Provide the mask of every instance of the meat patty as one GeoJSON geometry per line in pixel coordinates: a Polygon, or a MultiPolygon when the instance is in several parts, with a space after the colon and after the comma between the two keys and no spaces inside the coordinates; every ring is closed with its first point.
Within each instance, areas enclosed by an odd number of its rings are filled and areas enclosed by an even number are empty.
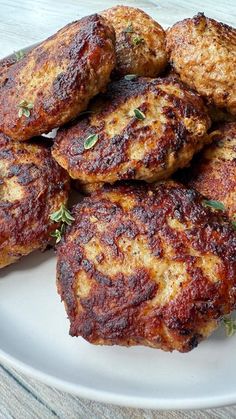
{"type": "Polygon", "coordinates": [[[39,134],[48,132],[54,128],[64,124],[86,108],[89,100],[104,88],[108,82],[110,74],[115,65],[115,38],[114,31],[100,15],[91,15],[68,25],[29,52],[25,58],[8,67],[4,78],[0,77],[0,130],[7,135],[15,140],[26,140],[39,134]]]}
{"type": "Polygon", "coordinates": [[[168,31],[166,36],[167,48],[171,62],[181,79],[200,94],[219,107],[225,108],[231,113],[236,115],[236,29],[229,26],[206,17],[201,13],[194,17],[178,22],[168,31]]]}
{"type": "Polygon", "coordinates": [[[159,73],[163,71],[167,63],[167,57],[165,47],[165,32],[161,26],[142,10],[136,8],[124,6],[117,6],[106,10],[101,13],[115,29],[116,37],[116,52],[117,60],[116,71],[119,75],[132,74],[149,77],[156,77],[159,73]]]}
{"type": "Polygon", "coordinates": [[[4,58],[0,60],[0,74],[1,76],[3,72],[9,68],[18,61],[17,60],[17,59],[15,55],[11,56],[4,58]]]}
{"type": "Polygon", "coordinates": [[[217,130],[213,131],[210,135],[213,140],[213,143],[204,149],[194,160],[189,169],[184,172],[181,177],[181,180],[189,186],[194,188],[209,199],[218,201],[224,204],[230,218],[236,217],[236,123],[226,123],[219,126],[217,130]]]}
{"type": "Polygon", "coordinates": [[[0,60],[0,87],[5,80],[6,78],[6,73],[9,68],[14,64],[17,62],[16,56],[15,55],[13,56],[7,57],[0,60]]]}
{"type": "Polygon", "coordinates": [[[203,205],[203,199],[197,192],[170,181],[153,185],[109,187],[86,198],[79,204],[74,207],[73,214],[75,222],[67,231],[58,250],[57,277],[59,294],[64,302],[71,325],[69,333],[73,336],[81,336],[93,344],[121,345],[145,345],[169,351],[175,350],[186,352],[194,348],[216,328],[220,318],[235,307],[236,295],[236,233],[226,217],[219,215],[203,205]]]}
{"type": "Polygon", "coordinates": [[[199,150],[208,140],[206,132],[210,124],[210,120],[206,113],[206,109],[200,97],[187,88],[180,82],[171,78],[161,79],[138,78],[131,81],[124,79],[111,83],[108,87],[107,92],[92,104],[87,115],[81,120],[76,121],[58,131],[53,149],[53,156],[61,166],[67,170],[72,178],[77,179],[87,188],[91,189],[91,184],[104,182],[113,183],[118,180],[137,179],[151,182],[170,176],[177,168],[186,166],[195,152],[199,150]],[[92,147],[87,149],[87,141],[90,137],[98,141],[92,147]]]}
{"type": "Polygon", "coordinates": [[[54,223],[49,220],[49,215],[59,209],[62,203],[66,203],[68,195],[69,183],[69,178],[66,172],[52,159],[50,149],[39,142],[26,143],[14,142],[0,134],[0,268],[10,264],[18,260],[21,256],[26,255],[34,250],[45,248],[50,239],[50,233],[56,228],[54,223]]]}

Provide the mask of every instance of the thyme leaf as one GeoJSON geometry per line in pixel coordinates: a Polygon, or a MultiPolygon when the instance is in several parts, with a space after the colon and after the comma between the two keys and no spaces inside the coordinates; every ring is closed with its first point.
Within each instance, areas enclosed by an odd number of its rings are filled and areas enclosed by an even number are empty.
{"type": "Polygon", "coordinates": [[[204,200],[203,202],[204,206],[214,208],[214,209],[224,211],[225,209],[225,208],[224,204],[218,201],[214,200],[204,200]]]}
{"type": "Polygon", "coordinates": [[[135,108],[134,111],[134,115],[137,119],[142,120],[144,120],[146,117],[144,113],[142,112],[137,108],[135,108]]]}
{"type": "Polygon", "coordinates": [[[97,142],[99,137],[98,138],[98,134],[93,134],[89,135],[85,140],[84,143],[84,149],[87,150],[92,148],[97,142]]]}
{"type": "Polygon", "coordinates": [[[50,219],[55,222],[60,222],[64,223],[68,225],[71,225],[72,221],[76,220],[74,218],[64,204],[61,204],[61,205],[60,209],[51,214],[50,215],[50,219]]]}

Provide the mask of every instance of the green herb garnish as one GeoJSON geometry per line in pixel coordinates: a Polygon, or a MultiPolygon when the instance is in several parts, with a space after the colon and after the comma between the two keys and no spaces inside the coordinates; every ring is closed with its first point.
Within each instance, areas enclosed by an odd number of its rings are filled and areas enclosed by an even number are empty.
{"type": "Polygon", "coordinates": [[[143,38],[139,36],[135,36],[132,40],[132,41],[134,45],[138,45],[144,41],[144,38],[143,38]]]}
{"type": "Polygon", "coordinates": [[[19,104],[19,108],[18,115],[19,117],[23,117],[21,116],[23,115],[27,117],[31,116],[30,115],[30,112],[34,105],[32,103],[25,101],[27,100],[22,100],[19,104]]]}
{"type": "Polygon", "coordinates": [[[56,238],[56,244],[57,244],[61,241],[63,233],[62,235],[62,233],[61,229],[59,230],[60,229],[56,229],[55,231],[51,233],[51,237],[56,238]]]}
{"type": "Polygon", "coordinates": [[[66,208],[64,204],[61,204],[61,205],[60,209],[50,215],[50,219],[55,222],[60,222],[64,223],[68,225],[71,225],[71,222],[75,220],[73,216],[71,215],[70,211],[66,208]]]}
{"type": "Polygon", "coordinates": [[[226,335],[229,337],[233,336],[236,332],[236,320],[235,320],[231,317],[226,316],[223,318],[223,322],[225,329],[226,335]]]}
{"type": "Polygon", "coordinates": [[[142,120],[144,120],[146,118],[144,113],[142,112],[137,108],[135,109],[134,110],[134,115],[137,119],[142,120]]]}
{"type": "Polygon", "coordinates": [[[225,208],[224,204],[218,201],[212,200],[204,200],[203,203],[206,207],[210,207],[215,209],[218,210],[224,211],[225,209],[225,208]]]}
{"type": "Polygon", "coordinates": [[[133,27],[131,22],[123,31],[123,32],[128,33],[133,33],[133,27]]]}
{"type": "Polygon", "coordinates": [[[84,144],[84,149],[86,150],[90,149],[97,143],[98,139],[98,134],[92,134],[90,135],[85,139],[84,144]]]}
{"type": "Polygon", "coordinates": [[[50,215],[49,218],[53,221],[58,223],[61,222],[61,224],[60,228],[58,228],[53,232],[51,234],[52,237],[56,238],[56,245],[60,242],[65,231],[66,225],[71,225],[72,221],[74,221],[75,220],[68,209],[66,208],[64,204],[61,204],[61,205],[60,209],[50,215]]]}
{"type": "Polygon", "coordinates": [[[24,59],[25,54],[24,51],[21,50],[19,51],[14,52],[15,57],[16,61],[20,61],[23,57],[24,59]]]}
{"type": "Polygon", "coordinates": [[[137,76],[136,74],[128,74],[124,76],[125,80],[128,80],[129,81],[134,79],[138,77],[137,76]]]}

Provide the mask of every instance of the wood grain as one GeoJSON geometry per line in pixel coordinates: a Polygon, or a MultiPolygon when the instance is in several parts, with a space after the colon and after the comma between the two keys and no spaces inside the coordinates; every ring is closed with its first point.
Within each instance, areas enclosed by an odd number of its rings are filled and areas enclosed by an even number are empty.
{"type": "MultiPolygon", "coordinates": [[[[84,400],[48,387],[2,364],[0,368],[0,419],[14,418],[19,419],[32,419],[37,418],[42,419],[55,418],[70,419],[79,418],[108,419],[112,418],[119,419],[127,418],[134,419],[144,418],[149,419],[196,419],[207,418],[226,419],[236,418],[236,406],[202,411],[181,412],[177,411],[158,412],[118,407],[84,400]]],[[[0,56],[3,57],[26,46],[39,41],[50,35],[67,23],[89,13],[95,12],[117,4],[115,0],[69,0],[65,1],[55,0],[0,0],[0,56]]],[[[200,11],[214,18],[235,26],[236,16],[235,0],[220,1],[206,0],[199,0],[193,3],[188,0],[170,1],[166,0],[154,1],[129,0],[121,3],[142,8],[153,16],[166,28],[182,18],[191,16],[200,11]]]]}
{"type": "Polygon", "coordinates": [[[68,419],[131,419],[208,419],[212,418],[217,419],[231,419],[236,417],[236,410],[232,407],[205,410],[185,411],[154,411],[147,409],[133,409],[99,403],[81,399],[75,396],[67,394],[49,387],[23,375],[12,369],[6,368],[4,365],[0,370],[0,419],[16,418],[17,419],[49,419],[53,418],[68,419]]]}

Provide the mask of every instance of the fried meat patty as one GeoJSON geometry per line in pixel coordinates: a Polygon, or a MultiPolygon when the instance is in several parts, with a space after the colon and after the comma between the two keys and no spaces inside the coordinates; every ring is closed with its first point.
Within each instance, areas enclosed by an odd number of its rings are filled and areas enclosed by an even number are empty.
{"type": "Polygon", "coordinates": [[[1,133],[0,138],[0,268],[17,261],[20,257],[40,248],[44,249],[50,239],[50,233],[56,228],[54,223],[49,220],[49,215],[58,209],[62,203],[66,203],[68,195],[69,183],[69,178],[66,172],[52,159],[50,149],[39,142],[26,143],[14,142],[5,137],[1,133]]]}
{"type": "Polygon", "coordinates": [[[71,323],[70,332],[71,336],[81,336],[93,344],[144,345],[169,351],[175,350],[186,352],[194,348],[216,328],[220,318],[235,307],[236,295],[236,233],[228,219],[203,205],[201,195],[192,189],[188,189],[170,180],[156,185],[138,185],[110,187],[95,193],[74,207],[73,214],[76,222],[68,228],[58,251],[57,274],[58,290],[64,303],[71,323]]]}
{"type": "Polygon", "coordinates": [[[93,184],[104,182],[113,183],[118,180],[137,179],[151,182],[170,176],[177,168],[186,166],[195,152],[199,150],[208,140],[206,132],[210,124],[210,120],[206,113],[206,109],[201,98],[183,85],[183,83],[171,78],[161,79],[138,78],[130,81],[124,79],[111,83],[108,87],[107,92],[94,102],[89,109],[90,113],[83,118],[72,123],[58,131],[53,148],[53,156],[61,166],[67,170],[72,178],[77,179],[88,188],[93,184]],[[97,136],[97,142],[89,149],[85,149],[85,140],[92,135],[97,136]],[[138,119],[140,112],[142,119],[138,119]]]}
{"type": "Polygon", "coordinates": [[[201,13],[194,17],[186,19],[177,23],[168,31],[166,36],[167,48],[171,62],[181,79],[203,96],[220,108],[225,108],[231,113],[236,115],[236,29],[227,25],[206,17],[201,13]]]}
{"type": "Polygon", "coordinates": [[[209,199],[218,201],[224,204],[230,218],[234,218],[236,215],[236,123],[226,123],[220,125],[217,130],[213,131],[210,135],[213,139],[213,143],[204,149],[194,160],[189,169],[185,170],[182,176],[181,180],[189,186],[194,188],[209,199]]]}
{"type": "Polygon", "coordinates": [[[0,75],[2,75],[2,73],[10,67],[17,62],[16,56],[9,56],[11,57],[7,57],[0,60],[0,75]]]}
{"type": "Polygon", "coordinates": [[[91,15],[68,25],[29,52],[26,57],[12,65],[4,73],[5,77],[0,77],[0,130],[7,135],[15,140],[25,140],[37,135],[48,132],[52,129],[61,125],[73,118],[87,107],[89,100],[104,88],[108,82],[110,74],[115,65],[115,36],[114,31],[100,15],[91,15]]]}
{"type": "Polygon", "coordinates": [[[116,71],[119,75],[132,74],[149,77],[156,77],[159,73],[163,71],[167,63],[167,57],[165,47],[165,32],[162,27],[147,14],[143,11],[137,8],[122,6],[117,6],[106,10],[101,13],[115,29],[116,37],[116,56],[117,58],[116,71]]]}

